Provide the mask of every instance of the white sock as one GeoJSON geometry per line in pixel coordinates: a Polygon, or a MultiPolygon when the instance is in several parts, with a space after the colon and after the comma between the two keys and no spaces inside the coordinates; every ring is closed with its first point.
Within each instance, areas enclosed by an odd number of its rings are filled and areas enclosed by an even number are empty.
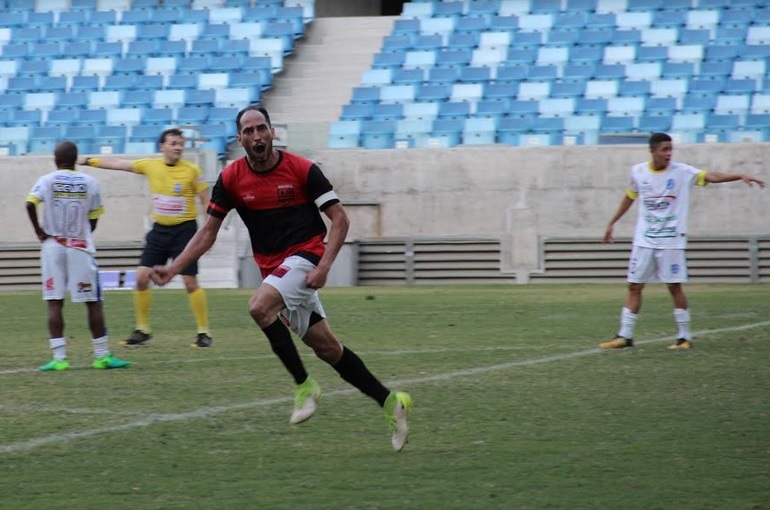
{"type": "Polygon", "coordinates": [[[633,339],[634,330],[638,317],[638,315],[631,312],[628,308],[624,307],[621,313],[620,330],[618,335],[627,339],[633,339]]]}
{"type": "Polygon", "coordinates": [[[66,338],[62,337],[57,338],[49,338],[49,345],[53,353],[53,358],[57,360],[65,360],[67,356],[66,355],[66,338]]]}
{"type": "Polygon", "coordinates": [[[682,338],[687,340],[691,340],[690,321],[691,323],[690,313],[688,309],[674,309],[673,313],[675,321],[678,327],[679,332],[678,334],[678,338],[682,338]]]}
{"type": "Polygon", "coordinates": [[[109,348],[108,344],[109,340],[108,335],[105,334],[103,337],[97,338],[92,339],[93,350],[95,358],[99,359],[109,354],[109,348]]]}

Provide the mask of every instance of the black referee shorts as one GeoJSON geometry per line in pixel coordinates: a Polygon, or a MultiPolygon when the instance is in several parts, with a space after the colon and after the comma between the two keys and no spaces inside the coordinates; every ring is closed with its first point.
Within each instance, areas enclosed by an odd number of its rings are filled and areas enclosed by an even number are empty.
{"type": "MultiPolygon", "coordinates": [[[[181,253],[197,231],[197,223],[194,219],[180,224],[171,226],[166,226],[155,223],[146,236],[146,243],[140,261],[140,266],[152,267],[156,265],[166,265],[169,259],[174,259],[181,253]]],[[[183,275],[194,276],[198,273],[197,261],[192,263],[179,273],[183,275]]]]}

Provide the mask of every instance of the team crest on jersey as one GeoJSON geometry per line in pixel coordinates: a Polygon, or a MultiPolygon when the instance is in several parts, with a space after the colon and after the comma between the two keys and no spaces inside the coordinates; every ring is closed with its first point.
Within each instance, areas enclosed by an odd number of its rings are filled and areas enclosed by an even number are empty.
{"type": "Polygon", "coordinates": [[[272,272],[272,275],[278,278],[282,278],[284,276],[289,272],[290,268],[289,266],[285,265],[281,265],[272,272]]]}
{"type": "Polygon", "coordinates": [[[182,186],[181,183],[178,182],[174,184],[174,188],[173,189],[175,194],[180,194],[182,190],[182,186]]]}
{"type": "Polygon", "coordinates": [[[277,185],[277,198],[278,202],[283,203],[290,203],[294,201],[295,197],[295,189],[293,185],[289,184],[277,185]]]}
{"type": "Polygon", "coordinates": [[[666,189],[670,189],[669,190],[674,188],[675,183],[674,179],[670,179],[667,181],[666,188],[666,189]]]}

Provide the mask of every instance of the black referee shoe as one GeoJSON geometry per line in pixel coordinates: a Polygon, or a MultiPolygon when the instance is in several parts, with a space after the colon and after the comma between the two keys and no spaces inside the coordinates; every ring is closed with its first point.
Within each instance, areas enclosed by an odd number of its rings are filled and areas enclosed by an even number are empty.
{"type": "Polygon", "coordinates": [[[140,330],[136,329],[131,334],[128,339],[121,342],[122,345],[126,347],[137,347],[146,345],[151,340],[152,336],[151,334],[145,333],[140,330]]]}
{"type": "Polygon", "coordinates": [[[192,345],[192,347],[199,348],[206,348],[210,347],[213,343],[213,339],[206,333],[199,333],[195,341],[192,345]]]}

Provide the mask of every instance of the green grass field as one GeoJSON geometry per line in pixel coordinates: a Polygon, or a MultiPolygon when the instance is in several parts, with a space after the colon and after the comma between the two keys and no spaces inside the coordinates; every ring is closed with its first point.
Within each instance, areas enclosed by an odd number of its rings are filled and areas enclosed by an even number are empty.
{"type": "Polygon", "coordinates": [[[384,417],[376,404],[345,384],[333,370],[299,347],[309,369],[326,391],[316,417],[296,427],[288,424],[293,396],[292,382],[247,314],[248,290],[209,290],[214,348],[205,351],[189,348],[195,332],[187,300],[182,291],[156,290],[153,304],[154,340],[150,347],[128,350],[116,344],[133,326],[132,293],[117,291],[105,296],[114,353],[136,363],[126,370],[93,371],[84,305],[68,303],[65,307],[72,371],[42,374],[34,369],[49,359],[44,304],[37,293],[0,294],[4,322],[0,374],[0,503],[1,509],[460,509],[770,509],[770,287],[760,285],[688,286],[696,348],[676,353],[665,348],[676,336],[669,297],[662,285],[648,288],[633,351],[603,352],[595,346],[615,333],[625,290],[622,285],[522,286],[324,289],[322,295],[333,329],[386,384],[412,393],[411,440],[403,453],[393,453],[384,417]]]}

